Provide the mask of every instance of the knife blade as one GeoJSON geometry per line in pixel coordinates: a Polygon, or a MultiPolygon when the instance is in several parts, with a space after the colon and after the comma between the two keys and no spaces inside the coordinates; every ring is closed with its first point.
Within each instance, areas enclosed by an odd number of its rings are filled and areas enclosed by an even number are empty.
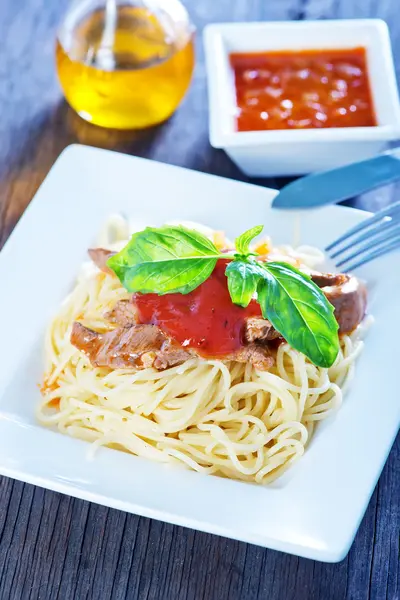
{"type": "Polygon", "coordinates": [[[286,185],[272,201],[272,207],[282,209],[308,209],[337,203],[374,189],[396,181],[400,179],[400,147],[387,151],[373,158],[354,163],[341,167],[309,175],[298,179],[286,185]]]}

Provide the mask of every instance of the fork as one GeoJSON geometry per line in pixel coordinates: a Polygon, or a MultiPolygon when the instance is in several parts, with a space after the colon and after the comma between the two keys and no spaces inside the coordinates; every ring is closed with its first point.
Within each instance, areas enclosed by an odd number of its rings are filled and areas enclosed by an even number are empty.
{"type": "Polygon", "coordinates": [[[400,201],[397,201],[376,213],[348,231],[326,247],[325,249],[328,255],[333,259],[335,259],[336,267],[341,267],[342,270],[350,271],[379,257],[400,248],[400,201]]]}

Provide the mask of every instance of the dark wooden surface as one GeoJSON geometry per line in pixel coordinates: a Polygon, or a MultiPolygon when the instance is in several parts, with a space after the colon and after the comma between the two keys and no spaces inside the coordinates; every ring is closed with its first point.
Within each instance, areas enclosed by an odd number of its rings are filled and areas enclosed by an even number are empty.
{"type": "MultiPolygon", "coordinates": [[[[287,600],[399,600],[400,594],[399,541],[400,505],[400,441],[398,437],[348,557],[341,564],[332,565],[315,562],[123,513],[4,478],[0,478],[0,600],[42,599],[51,600],[91,599],[196,600],[252,599],[287,600]]],[[[198,60],[196,74],[190,93],[175,117],[161,128],[135,136],[99,130],[83,122],[70,111],[63,101],[55,77],[53,60],[55,28],[66,5],[65,0],[0,0],[0,243],[1,247],[58,155],[67,144],[78,142],[109,148],[238,179],[246,179],[221,152],[213,151],[208,144],[205,72],[200,33],[206,23],[215,21],[349,17],[382,17],[389,23],[399,75],[400,71],[400,0],[188,0],[187,5],[198,28],[198,60]]],[[[395,187],[357,199],[357,205],[373,210],[395,197],[395,187]]],[[[281,181],[269,181],[269,185],[281,185],[281,181]]]]}

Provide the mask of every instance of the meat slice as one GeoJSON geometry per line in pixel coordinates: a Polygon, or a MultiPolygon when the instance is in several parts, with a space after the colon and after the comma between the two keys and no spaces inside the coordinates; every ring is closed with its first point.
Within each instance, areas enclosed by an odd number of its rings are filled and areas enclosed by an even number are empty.
{"type": "Polygon", "coordinates": [[[336,319],[339,325],[339,332],[343,334],[352,332],[359,324],[365,316],[367,301],[367,291],[364,285],[354,276],[344,275],[345,279],[340,284],[321,288],[330,303],[334,306],[336,319]]]}
{"type": "Polygon", "coordinates": [[[180,346],[169,343],[165,343],[159,352],[157,352],[153,363],[153,367],[159,370],[164,370],[171,367],[176,366],[183,363],[190,358],[192,358],[197,355],[190,350],[186,350],[180,346]]]}
{"type": "Polygon", "coordinates": [[[150,366],[158,360],[159,368],[165,368],[174,364],[180,364],[189,358],[190,354],[182,349],[177,353],[175,348],[170,344],[170,340],[163,334],[159,328],[153,325],[136,325],[126,328],[122,327],[102,334],[85,327],[81,323],[75,322],[72,329],[71,344],[87,355],[93,366],[98,367],[108,367],[112,369],[130,367],[143,368],[150,366]]]}
{"type": "MultiPolygon", "coordinates": [[[[112,331],[104,333],[99,333],[86,327],[78,322],[74,322],[70,340],[75,347],[87,355],[92,365],[96,367],[107,367],[113,369],[134,367],[140,369],[151,367],[162,370],[184,363],[188,359],[199,355],[192,349],[185,349],[175,343],[156,326],[136,324],[129,327],[120,327],[112,331]]],[[[240,362],[248,362],[261,370],[268,370],[274,364],[274,360],[267,346],[255,343],[249,343],[230,355],[219,357],[223,360],[234,360],[240,362]]]]}
{"type": "Polygon", "coordinates": [[[136,309],[134,304],[131,299],[124,299],[117,302],[113,309],[105,313],[104,317],[110,322],[119,325],[123,327],[129,327],[137,323],[136,314],[136,309]]]}
{"type": "Polygon", "coordinates": [[[106,264],[108,259],[116,253],[116,252],[102,248],[95,248],[87,250],[91,259],[98,268],[102,271],[107,274],[116,275],[106,264]]]}
{"type": "Polygon", "coordinates": [[[245,340],[250,343],[257,341],[269,341],[278,338],[280,335],[274,328],[268,320],[256,317],[251,317],[246,320],[244,334],[245,340]]]}
{"type": "Polygon", "coordinates": [[[343,334],[352,332],[359,324],[365,316],[367,301],[367,291],[364,285],[354,276],[342,273],[336,274],[312,272],[310,275],[312,279],[322,290],[330,303],[334,306],[336,319],[339,325],[339,332],[343,334]]]}
{"type": "Polygon", "coordinates": [[[340,285],[348,280],[348,276],[342,273],[320,273],[312,271],[310,274],[312,280],[317,286],[321,288],[329,286],[333,286],[340,285]]]}
{"type": "Polygon", "coordinates": [[[274,359],[268,348],[265,344],[250,343],[245,345],[232,354],[223,359],[246,363],[250,363],[257,369],[264,371],[269,370],[274,364],[274,359]]]}

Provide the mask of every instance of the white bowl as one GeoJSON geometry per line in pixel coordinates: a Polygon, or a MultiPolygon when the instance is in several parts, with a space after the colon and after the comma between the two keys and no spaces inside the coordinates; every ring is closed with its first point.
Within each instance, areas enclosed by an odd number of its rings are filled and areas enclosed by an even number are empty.
{"type": "Polygon", "coordinates": [[[216,148],[223,148],[240,169],[250,176],[297,175],[319,170],[328,169],[371,157],[383,150],[387,142],[400,138],[400,107],[388,29],[384,21],[377,19],[345,20],[213,24],[205,27],[204,36],[208,80],[210,121],[209,128],[210,144],[216,148]],[[233,74],[229,61],[229,53],[234,52],[251,52],[287,50],[355,48],[361,46],[367,48],[367,64],[374,106],[378,125],[373,127],[363,127],[237,132],[235,120],[236,100],[233,74]]]}

